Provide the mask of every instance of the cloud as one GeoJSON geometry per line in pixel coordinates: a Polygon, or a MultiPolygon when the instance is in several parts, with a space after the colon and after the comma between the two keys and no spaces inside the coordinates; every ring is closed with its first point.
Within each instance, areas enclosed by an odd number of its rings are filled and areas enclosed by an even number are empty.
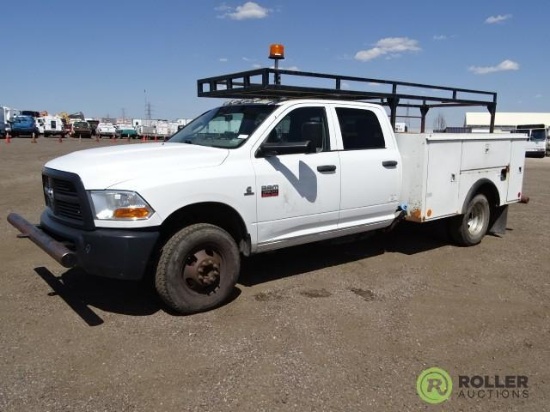
{"type": "Polygon", "coordinates": [[[513,17],[512,16],[511,14],[505,14],[507,15],[502,15],[492,16],[488,17],[485,21],[486,24],[494,24],[501,23],[513,17]]]}
{"type": "Polygon", "coordinates": [[[224,4],[216,8],[216,10],[224,13],[217,17],[224,18],[229,18],[235,20],[260,19],[266,18],[272,10],[265,8],[254,2],[247,2],[242,5],[235,8],[230,7],[224,4]]]}
{"type": "Polygon", "coordinates": [[[375,59],[382,56],[387,55],[390,57],[395,57],[407,52],[414,52],[422,50],[418,45],[418,41],[404,37],[391,37],[389,38],[384,38],[378,41],[372,49],[358,51],[355,55],[355,59],[361,61],[367,61],[375,59]]]}
{"type": "Polygon", "coordinates": [[[228,59],[226,58],[219,58],[219,61],[222,62],[228,62],[228,59]]]}
{"type": "Polygon", "coordinates": [[[434,34],[433,39],[439,41],[443,40],[447,40],[449,38],[445,35],[435,35],[434,34]]]}
{"type": "Polygon", "coordinates": [[[467,69],[476,74],[486,74],[505,71],[517,71],[520,67],[518,63],[511,60],[504,60],[499,64],[495,66],[487,66],[483,67],[477,66],[472,66],[467,69]]]}

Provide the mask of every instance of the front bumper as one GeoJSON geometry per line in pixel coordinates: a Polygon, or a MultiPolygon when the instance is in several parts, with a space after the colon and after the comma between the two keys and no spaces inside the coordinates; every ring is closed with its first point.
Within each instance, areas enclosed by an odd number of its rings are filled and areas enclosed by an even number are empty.
{"type": "Polygon", "coordinates": [[[13,225],[18,228],[24,237],[28,237],[43,250],[65,267],[78,266],[88,273],[94,275],[112,278],[132,280],[138,280],[143,277],[155,246],[159,237],[158,228],[149,231],[122,229],[97,229],[90,231],[73,228],[53,220],[46,211],[42,214],[40,226],[37,228],[18,215],[12,214],[8,217],[8,221],[13,225]],[[19,224],[14,224],[15,220],[19,224]]]}
{"type": "Polygon", "coordinates": [[[526,157],[545,157],[546,153],[546,149],[544,148],[536,148],[538,149],[533,149],[526,151],[526,157]]]}

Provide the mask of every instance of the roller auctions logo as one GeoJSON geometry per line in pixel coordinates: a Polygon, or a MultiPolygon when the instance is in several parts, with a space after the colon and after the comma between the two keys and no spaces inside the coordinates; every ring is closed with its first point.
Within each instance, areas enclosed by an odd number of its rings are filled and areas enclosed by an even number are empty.
{"type": "Polygon", "coordinates": [[[419,397],[426,402],[432,404],[438,404],[447,400],[450,396],[452,392],[452,380],[449,374],[444,369],[433,367],[423,371],[417,379],[416,386],[419,397]]]}
{"type": "MultiPolygon", "coordinates": [[[[457,399],[483,400],[500,399],[504,400],[525,399],[529,397],[529,380],[528,376],[522,375],[458,375],[458,386],[456,395],[457,399]]],[[[420,398],[424,401],[431,404],[439,404],[449,399],[453,389],[453,384],[452,379],[448,372],[438,367],[432,367],[423,371],[418,377],[416,383],[417,392],[420,398]]]]}

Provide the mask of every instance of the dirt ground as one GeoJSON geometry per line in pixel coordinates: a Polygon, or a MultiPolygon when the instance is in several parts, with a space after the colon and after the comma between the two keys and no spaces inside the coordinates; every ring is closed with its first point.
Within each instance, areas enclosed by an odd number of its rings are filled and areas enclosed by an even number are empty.
{"type": "Polygon", "coordinates": [[[65,270],[28,240],[16,238],[17,231],[5,219],[11,211],[37,223],[43,206],[40,171],[45,161],[71,151],[126,142],[41,138],[33,145],[30,139],[0,140],[0,395],[0,411],[147,411],[550,411],[550,217],[547,213],[550,202],[550,159],[526,159],[524,191],[532,201],[510,206],[507,233],[504,237],[487,236],[479,246],[462,248],[450,245],[437,226],[403,224],[391,233],[351,243],[308,245],[246,259],[233,301],[213,311],[186,317],[167,312],[150,288],[142,283],[116,281],[88,276],[76,269],[65,270]],[[428,405],[416,393],[416,378],[428,367],[441,367],[451,375],[454,384],[451,398],[439,405],[428,405]],[[520,375],[528,378],[527,392],[499,389],[459,393],[458,375],[499,377],[520,375]]]}

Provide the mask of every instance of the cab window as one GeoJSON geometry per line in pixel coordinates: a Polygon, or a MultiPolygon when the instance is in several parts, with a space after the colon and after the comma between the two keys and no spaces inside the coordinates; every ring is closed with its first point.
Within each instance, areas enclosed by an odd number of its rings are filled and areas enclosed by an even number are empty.
{"type": "Polygon", "coordinates": [[[295,109],[285,116],[274,128],[270,133],[267,141],[268,143],[289,142],[297,142],[312,141],[318,152],[330,150],[329,136],[328,133],[326,113],[324,107],[305,107],[295,109]]]}
{"type": "Polygon", "coordinates": [[[351,150],[374,149],[385,148],[385,142],[383,133],[377,117],[375,113],[369,110],[348,108],[336,108],[339,123],[343,142],[344,150],[351,150]]]}

